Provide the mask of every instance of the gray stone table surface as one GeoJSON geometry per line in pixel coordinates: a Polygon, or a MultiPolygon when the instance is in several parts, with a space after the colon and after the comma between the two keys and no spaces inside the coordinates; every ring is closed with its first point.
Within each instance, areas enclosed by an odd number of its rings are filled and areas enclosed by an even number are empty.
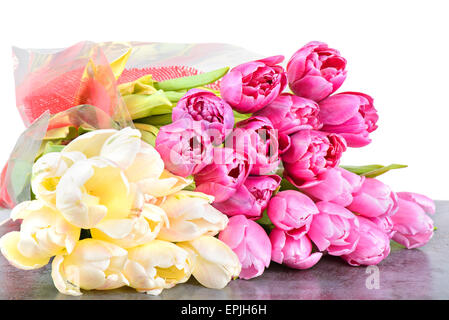
{"type": "MultiPolygon", "coordinates": [[[[262,276],[249,280],[235,280],[222,290],[207,289],[198,284],[193,278],[186,283],[164,291],[159,297],[138,293],[130,288],[123,288],[110,291],[84,291],[84,295],[77,297],[66,296],[58,292],[53,285],[50,274],[50,265],[38,270],[25,271],[14,268],[0,255],[0,299],[156,299],[227,299],[231,300],[248,299],[449,299],[449,201],[437,201],[437,211],[433,218],[438,229],[427,245],[419,249],[409,250],[393,247],[390,255],[378,265],[379,285],[378,290],[370,284],[369,277],[374,275],[375,270],[364,267],[351,267],[337,257],[325,256],[314,268],[307,270],[293,270],[273,263],[262,276]]],[[[18,223],[8,223],[0,227],[0,235],[12,230],[18,230],[18,223]]]]}

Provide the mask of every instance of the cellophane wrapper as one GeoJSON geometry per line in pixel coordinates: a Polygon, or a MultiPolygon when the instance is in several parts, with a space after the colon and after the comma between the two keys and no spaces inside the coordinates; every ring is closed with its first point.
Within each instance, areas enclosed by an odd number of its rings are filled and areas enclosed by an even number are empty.
{"type": "MultiPolygon", "coordinates": [[[[85,41],[64,49],[29,49],[13,48],[14,71],[16,94],[16,107],[27,129],[22,133],[2,172],[0,180],[0,206],[10,208],[23,201],[30,200],[31,196],[30,186],[32,166],[50,132],[54,133],[57,129],[71,127],[93,130],[97,129],[112,128],[119,129],[133,124],[117,88],[118,84],[133,81],[147,74],[152,74],[155,81],[159,81],[202,73],[226,66],[230,67],[262,57],[240,47],[218,43],[170,43],[148,42],[112,42],[96,43],[85,41]],[[110,63],[127,53],[132,48],[124,70],[119,78],[115,79],[110,63]]],[[[210,86],[218,90],[218,83],[210,86]]]]}

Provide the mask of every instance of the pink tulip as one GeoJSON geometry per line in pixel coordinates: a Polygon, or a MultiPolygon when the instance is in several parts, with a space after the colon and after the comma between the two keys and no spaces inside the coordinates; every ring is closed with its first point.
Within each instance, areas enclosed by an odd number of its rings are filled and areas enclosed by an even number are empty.
{"type": "MultiPolygon", "coordinates": [[[[305,183],[301,185],[297,185],[301,192],[306,194],[313,199],[318,201],[318,200],[331,202],[345,207],[349,205],[353,200],[352,194],[360,189],[364,181],[365,177],[357,175],[342,168],[336,167],[327,169],[323,174],[318,175],[316,180],[305,183]]],[[[288,176],[284,175],[291,183],[295,182],[288,176]]]]}
{"type": "Polygon", "coordinates": [[[176,106],[172,111],[172,118],[173,122],[186,117],[196,121],[200,121],[203,120],[209,123],[209,134],[213,137],[212,142],[217,145],[221,144],[224,140],[226,134],[230,132],[234,125],[234,115],[231,107],[223,100],[210,91],[197,89],[191,89],[177,102],[176,106]]]}
{"type": "Polygon", "coordinates": [[[269,201],[267,209],[267,214],[272,223],[281,230],[288,231],[293,235],[297,238],[308,231],[314,215],[318,213],[318,210],[314,202],[307,196],[295,190],[286,190],[278,193],[269,201]]]}
{"type": "Polygon", "coordinates": [[[318,119],[319,107],[317,103],[311,100],[293,95],[288,93],[284,93],[278,97],[271,103],[267,106],[253,115],[258,116],[264,116],[268,118],[279,133],[289,135],[303,129],[319,129],[323,126],[318,119]]]}
{"type": "Polygon", "coordinates": [[[210,138],[207,134],[208,127],[206,121],[193,121],[187,118],[184,118],[165,126],[161,127],[156,139],[155,148],[161,156],[167,169],[176,175],[184,177],[194,174],[198,172],[212,161],[213,149],[210,138]]]}
{"type": "Polygon", "coordinates": [[[324,172],[328,168],[334,167],[338,164],[341,157],[346,148],[346,144],[343,138],[338,135],[325,133],[320,131],[310,130],[301,130],[291,136],[291,145],[281,156],[285,170],[285,174],[292,183],[297,186],[304,184],[306,182],[315,180],[318,175],[324,172]]]}
{"type": "Polygon", "coordinates": [[[377,129],[378,114],[373,104],[373,99],[368,95],[362,93],[352,92],[344,92],[329,97],[319,103],[320,109],[319,119],[324,123],[322,130],[328,132],[337,133],[341,135],[346,139],[348,146],[353,147],[361,147],[365,146],[371,142],[369,134],[377,129]]]}
{"type": "Polygon", "coordinates": [[[395,233],[392,239],[410,249],[420,247],[427,243],[432,238],[434,229],[433,220],[425,213],[433,214],[435,210],[435,206],[433,200],[423,195],[414,193],[400,192],[398,195],[398,202],[399,206],[398,210],[391,218],[393,222],[395,233]]]}
{"type": "Polygon", "coordinates": [[[234,68],[227,74],[223,78],[220,85],[221,96],[237,111],[243,113],[253,113],[261,109],[270,103],[283,91],[287,84],[287,78],[284,69],[279,65],[285,58],[279,55],[242,64],[234,68]]]}
{"type": "Polygon", "coordinates": [[[368,219],[361,216],[358,216],[360,227],[360,239],[355,249],[352,253],[342,256],[343,259],[347,261],[351,265],[355,266],[364,265],[376,265],[389,255],[390,251],[390,239],[384,232],[368,219]]]}
{"type": "Polygon", "coordinates": [[[266,208],[273,192],[279,187],[281,181],[281,177],[277,175],[266,175],[262,176],[249,176],[243,184],[227,201],[212,204],[215,208],[229,216],[239,215],[240,214],[244,215],[249,219],[257,219],[261,218],[263,212],[266,208]]]}
{"type": "Polygon", "coordinates": [[[237,215],[230,218],[227,227],[219,235],[219,239],[228,245],[237,255],[242,265],[242,269],[239,277],[243,279],[250,279],[261,275],[269,265],[271,258],[271,243],[269,238],[264,229],[258,224],[242,215],[237,215]]]}
{"type": "Polygon", "coordinates": [[[396,232],[394,229],[394,225],[393,223],[392,216],[385,214],[380,216],[368,218],[371,221],[386,234],[391,239],[394,235],[396,232]]]}
{"type": "Polygon", "coordinates": [[[290,88],[296,95],[310,99],[315,101],[319,101],[327,97],[338,89],[342,84],[346,77],[346,61],[337,50],[330,48],[324,43],[315,41],[309,43],[297,51],[290,59],[287,66],[287,75],[290,88]]]}
{"type": "Polygon", "coordinates": [[[316,205],[320,213],[314,216],[308,235],[321,252],[326,250],[330,255],[339,256],[349,254],[354,251],[358,243],[360,237],[359,226],[359,222],[356,216],[348,210],[341,206],[328,202],[318,202],[316,205]]]}
{"type": "Polygon", "coordinates": [[[248,176],[252,166],[249,162],[248,157],[239,153],[235,152],[235,150],[228,148],[215,148],[213,154],[213,159],[212,163],[203,168],[200,172],[194,175],[194,179],[196,184],[196,191],[202,192],[211,195],[215,197],[215,202],[221,202],[229,199],[243,183],[248,176]]]}
{"type": "Polygon", "coordinates": [[[386,185],[377,179],[371,178],[366,178],[363,183],[361,188],[357,192],[353,193],[353,200],[351,204],[347,206],[348,209],[356,213],[366,217],[376,217],[385,215],[392,216],[397,211],[398,205],[397,195],[386,185]]]}
{"type": "Polygon", "coordinates": [[[322,253],[318,252],[312,253],[312,243],[306,234],[297,239],[294,238],[281,229],[274,228],[269,235],[272,247],[271,260],[277,263],[283,264],[291,268],[298,269],[308,269],[314,266],[322,258],[322,253]]]}
{"type": "Polygon", "coordinates": [[[251,174],[256,175],[267,174],[274,171],[279,166],[279,145],[277,131],[273,127],[270,121],[265,117],[257,117],[253,116],[236,124],[236,128],[226,141],[225,146],[234,148],[238,152],[248,154],[252,162],[252,167],[251,174]]]}

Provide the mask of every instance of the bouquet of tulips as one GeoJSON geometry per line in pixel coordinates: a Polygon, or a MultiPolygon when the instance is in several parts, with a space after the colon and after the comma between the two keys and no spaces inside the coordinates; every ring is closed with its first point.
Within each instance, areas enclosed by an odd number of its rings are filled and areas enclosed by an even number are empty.
{"type": "MultiPolygon", "coordinates": [[[[283,68],[283,55],[263,58],[202,73],[188,64],[179,65],[176,58],[166,59],[174,65],[162,66],[156,62],[164,58],[149,50],[153,55],[139,55],[141,60],[152,60],[147,67],[130,67],[126,64],[136,53],[132,47],[110,64],[105,53],[117,44],[88,45],[86,63],[47,78],[56,68],[50,63],[27,72],[17,89],[19,111],[29,127],[19,142],[2,174],[1,198],[3,205],[13,207],[10,219],[21,220],[20,231],[9,232],[0,239],[1,252],[12,265],[25,270],[40,268],[52,260],[52,277],[57,289],[64,294],[81,295],[81,289],[112,289],[127,285],[149,294],[159,294],[162,290],[187,281],[192,274],[205,287],[220,289],[236,278],[249,279],[260,276],[272,261],[297,269],[310,269],[326,254],[340,257],[352,266],[377,264],[390,254],[390,240],[410,249],[424,245],[434,234],[433,220],[427,215],[435,212],[434,202],[426,196],[409,192],[395,192],[375,177],[405,165],[342,166],[339,160],[348,147],[359,148],[368,145],[377,126],[378,114],[369,95],[357,92],[334,93],[346,79],[346,61],[338,51],[321,42],[311,42],[297,51],[283,68]],[[68,79],[79,79],[73,90],[68,79]],[[23,150],[23,140],[35,139],[23,150]]],[[[77,50],[86,48],[84,43],[51,58],[52,63],[74,63],[77,50]]]]}

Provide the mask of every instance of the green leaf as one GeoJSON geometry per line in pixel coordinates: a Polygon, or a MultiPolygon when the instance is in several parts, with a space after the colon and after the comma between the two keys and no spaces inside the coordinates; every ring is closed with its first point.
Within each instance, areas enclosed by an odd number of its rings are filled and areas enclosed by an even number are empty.
{"type": "Polygon", "coordinates": [[[150,95],[136,94],[132,94],[124,96],[123,99],[124,100],[130,115],[132,119],[137,119],[146,117],[154,115],[158,115],[162,114],[171,113],[173,105],[162,90],[160,90],[155,93],[150,95]]]}
{"type": "Polygon", "coordinates": [[[340,167],[356,174],[370,178],[374,178],[387,172],[394,169],[398,169],[407,167],[407,165],[397,164],[391,164],[387,166],[379,165],[373,164],[375,165],[353,166],[340,166],[340,167]]]}
{"type": "Polygon", "coordinates": [[[173,91],[186,90],[207,85],[216,81],[223,77],[228,71],[230,67],[225,67],[212,71],[192,76],[177,78],[164,81],[160,82],[155,82],[154,87],[159,90],[169,91],[173,91]]]}
{"type": "Polygon", "coordinates": [[[164,92],[166,96],[170,102],[175,103],[179,101],[186,93],[187,91],[185,90],[181,90],[183,91],[164,91],[164,92]]]}
{"type": "Polygon", "coordinates": [[[290,190],[298,190],[293,184],[284,178],[281,181],[280,187],[279,191],[290,190]]]}
{"type": "Polygon", "coordinates": [[[275,226],[274,225],[269,218],[267,214],[267,211],[265,210],[261,218],[255,221],[256,222],[264,228],[267,233],[268,235],[275,226]]]}
{"type": "Polygon", "coordinates": [[[135,126],[139,123],[152,125],[158,127],[159,127],[172,123],[172,115],[171,113],[167,113],[167,114],[151,116],[143,118],[137,119],[135,121],[135,126]]]}
{"type": "Polygon", "coordinates": [[[62,145],[56,144],[50,141],[48,141],[45,146],[43,151],[43,155],[48,153],[55,152],[61,152],[64,147],[66,146],[62,145]]]}
{"type": "Polygon", "coordinates": [[[141,134],[141,139],[154,147],[155,146],[155,142],[159,129],[156,127],[148,124],[136,123],[135,126],[140,132],[141,134]]]}

